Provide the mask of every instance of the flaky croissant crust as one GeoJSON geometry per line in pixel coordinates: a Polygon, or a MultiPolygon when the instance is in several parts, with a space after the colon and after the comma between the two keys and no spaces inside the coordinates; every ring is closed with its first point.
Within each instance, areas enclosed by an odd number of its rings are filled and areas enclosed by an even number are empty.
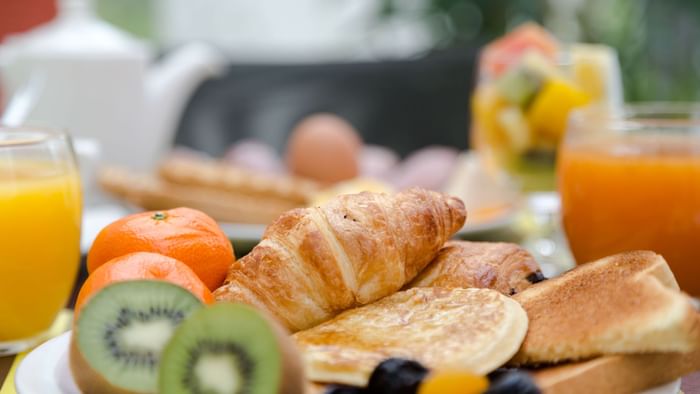
{"type": "Polygon", "coordinates": [[[462,227],[466,218],[465,206],[459,199],[431,191],[415,188],[393,195],[366,192],[358,194],[339,196],[323,206],[291,210],[280,217],[268,227],[261,242],[247,255],[232,265],[224,285],[214,293],[218,300],[244,302],[267,309],[292,331],[308,328],[329,319],[344,310],[371,302],[395,292],[415,277],[436,255],[446,240],[462,227]]]}

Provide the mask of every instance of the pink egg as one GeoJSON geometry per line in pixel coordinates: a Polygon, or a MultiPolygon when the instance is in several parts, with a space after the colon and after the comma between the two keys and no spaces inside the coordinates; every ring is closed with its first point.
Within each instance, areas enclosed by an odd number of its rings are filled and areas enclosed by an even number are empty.
{"type": "Polygon", "coordinates": [[[440,191],[448,179],[456,164],[458,156],[458,150],[454,148],[441,146],[430,146],[416,151],[409,155],[393,173],[391,178],[389,179],[393,186],[400,190],[416,186],[440,191]]]}
{"type": "Polygon", "coordinates": [[[224,161],[229,164],[259,172],[270,173],[282,173],[286,171],[281,159],[273,147],[259,140],[250,138],[242,140],[231,146],[224,157],[224,161]]]}
{"type": "Polygon", "coordinates": [[[379,145],[365,145],[362,150],[360,156],[360,175],[364,177],[380,179],[387,179],[392,170],[396,167],[400,159],[397,153],[390,149],[379,145]]]}

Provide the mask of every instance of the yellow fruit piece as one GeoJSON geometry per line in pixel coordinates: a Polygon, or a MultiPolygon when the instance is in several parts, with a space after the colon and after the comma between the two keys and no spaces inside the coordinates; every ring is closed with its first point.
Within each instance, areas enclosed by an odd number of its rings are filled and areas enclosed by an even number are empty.
{"type": "Polygon", "coordinates": [[[581,89],[588,94],[592,102],[602,102],[612,104],[619,104],[622,102],[621,79],[617,55],[614,49],[605,45],[591,44],[575,44],[571,46],[572,78],[581,89]]]}
{"type": "Polygon", "coordinates": [[[471,142],[472,146],[478,149],[485,146],[498,147],[507,145],[508,141],[507,135],[500,126],[499,115],[500,111],[508,105],[506,101],[491,84],[485,83],[476,89],[471,101],[472,109],[472,115],[471,142]]]}
{"type": "Polygon", "coordinates": [[[427,377],[421,384],[418,390],[418,394],[482,394],[488,387],[489,383],[487,377],[472,374],[467,372],[437,372],[427,377]]]}
{"type": "Polygon", "coordinates": [[[529,123],[536,137],[555,141],[559,141],[565,130],[569,113],[573,108],[585,105],[589,102],[589,98],[586,94],[571,83],[561,79],[554,79],[545,83],[540,93],[536,95],[526,115],[529,123]]]}
{"type": "Polygon", "coordinates": [[[522,153],[530,147],[531,143],[531,134],[529,125],[520,108],[516,107],[506,107],[499,112],[498,117],[499,124],[507,137],[509,150],[516,153],[522,153]]]}

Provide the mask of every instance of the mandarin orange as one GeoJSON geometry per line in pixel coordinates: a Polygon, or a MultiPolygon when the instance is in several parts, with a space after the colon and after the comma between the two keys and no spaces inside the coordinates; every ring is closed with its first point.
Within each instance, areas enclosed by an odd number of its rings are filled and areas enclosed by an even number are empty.
{"type": "Polygon", "coordinates": [[[176,259],[188,265],[207,286],[212,291],[221,285],[231,264],[235,261],[234,251],[231,243],[213,219],[200,211],[188,208],[177,208],[164,211],[143,212],[127,216],[108,225],[100,232],[94,241],[87,257],[88,272],[92,273],[101,265],[112,259],[129,253],[142,251],[159,253],[176,259]]]}
{"type": "Polygon", "coordinates": [[[214,303],[214,297],[209,289],[187,265],[173,258],[156,253],[148,252],[133,252],[113,259],[97,268],[87,279],[79,291],[75,306],[76,319],[81,308],[90,297],[109,284],[121,281],[140,279],[153,279],[164,280],[180,286],[188,290],[206,304],[214,303]]]}

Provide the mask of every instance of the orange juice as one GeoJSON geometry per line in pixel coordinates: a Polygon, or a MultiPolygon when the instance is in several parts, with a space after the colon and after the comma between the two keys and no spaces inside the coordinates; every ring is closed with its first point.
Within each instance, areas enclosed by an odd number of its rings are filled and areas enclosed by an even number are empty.
{"type": "Polygon", "coordinates": [[[0,299],[0,341],[8,341],[26,339],[41,333],[49,328],[60,309],[64,307],[75,280],[80,259],[80,249],[79,244],[81,203],[78,176],[74,169],[58,167],[54,164],[23,161],[0,161],[0,299]]]}
{"type": "Polygon", "coordinates": [[[610,135],[593,142],[564,145],[559,155],[558,170],[564,228],[577,263],[583,263],[618,252],[641,249],[651,250],[663,255],[670,265],[682,289],[696,296],[700,296],[700,141],[689,135],[610,135]]]}

